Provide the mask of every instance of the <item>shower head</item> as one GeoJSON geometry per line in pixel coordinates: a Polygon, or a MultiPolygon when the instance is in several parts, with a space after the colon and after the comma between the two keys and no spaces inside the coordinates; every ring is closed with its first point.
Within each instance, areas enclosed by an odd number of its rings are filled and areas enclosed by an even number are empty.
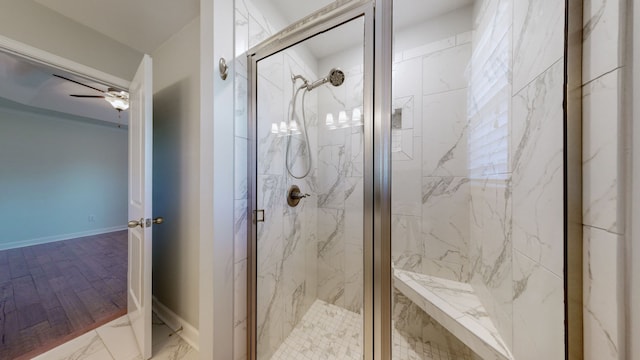
{"type": "Polygon", "coordinates": [[[338,86],[342,85],[345,79],[345,75],[343,71],[338,68],[333,68],[326,77],[320,79],[308,85],[307,86],[307,91],[310,91],[328,82],[329,82],[334,86],[338,86]]]}
{"type": "Polygon", "coordinates": [[[345,79],[345,75],[343,71],[338,68],[332,68],[327,77],[332,85],[337,87],[338,86],[342,85],[345,79]]]}

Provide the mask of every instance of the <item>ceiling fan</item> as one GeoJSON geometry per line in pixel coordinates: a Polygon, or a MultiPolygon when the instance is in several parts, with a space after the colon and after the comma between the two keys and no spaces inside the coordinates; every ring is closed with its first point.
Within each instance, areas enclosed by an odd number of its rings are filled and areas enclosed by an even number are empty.
{"type": "Polygon", "coordinates": [[[120,113],[120,112],[129,108],[129,94],[125,91],[120,91],[114,88],[109,88],[105,91],[99,89],[60,75],[52,74],[53,76],[72,82],[102,93],[102,95],[84,95],[70,94],[70,96],[80,98],[103,98],[109,103],[120,113]]]}

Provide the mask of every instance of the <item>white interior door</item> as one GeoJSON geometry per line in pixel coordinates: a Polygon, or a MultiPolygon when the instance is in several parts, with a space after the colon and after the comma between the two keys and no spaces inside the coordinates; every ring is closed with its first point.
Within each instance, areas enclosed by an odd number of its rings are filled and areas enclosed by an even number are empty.
{"type": "Polygon", "coordinates": [[[152,238],[152,148],[152,61],[149,56],[145,55],[131,83],[130,92],[129,145],[129,188],[128,209],[129,219],[128,244],[128,315],[143,359],[151,358],[152,344],[151,330],[152,314],[151,306],[152,238]]]}

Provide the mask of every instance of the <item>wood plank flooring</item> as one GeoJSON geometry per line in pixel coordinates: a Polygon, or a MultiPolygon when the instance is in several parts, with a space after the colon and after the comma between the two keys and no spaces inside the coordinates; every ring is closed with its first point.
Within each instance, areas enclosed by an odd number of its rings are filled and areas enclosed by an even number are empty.
{"type": "Polygon", "coordinates": [[[120,231],[111,233],[9,250],[0,251],[0,359],[17,359],[27,354],[34,355],[97,327],[126,313],[127,303],[127,231],[120,231]]]}

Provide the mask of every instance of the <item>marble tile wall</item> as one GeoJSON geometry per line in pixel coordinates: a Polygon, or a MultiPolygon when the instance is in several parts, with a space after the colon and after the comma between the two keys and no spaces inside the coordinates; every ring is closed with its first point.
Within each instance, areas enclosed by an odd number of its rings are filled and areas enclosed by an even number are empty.
{"type": "MultiPolygon", "coordinates": [[[[317,194],[313,165],[318,163],[316,146],[311,140],[312,167],[310,176],[300,180],[292,178],[285,166],[285,153],[290,145],[291,172],[299,176],[308,165],[301,154],[307,151],[300,135],[279,137],[271,132],[272,124],[286,118],[292,93],[290,85],[291,74],[301,74],[308,78],[316,78],[315,74],[299,64],[292,49],[263,60],[258,64],[258,177],[257,181],[258,209],[265,209],[265,223],[258,223],[258,286],[257,329],[258,351],[261,358],[267,358],[274,352],[295,326],[315,299],[316,288],[308,285],[316,284],[315,257],[307,255],[316,245],[316,204],[312,201],[302,201],[295,209],[286,204],[286,195],[289,187],[295,184],[305,193],[317,194]]],[[[315,94],[307,94],[305,102],[307,125],[310,140],[315,138],[316,127],[315,94]]]]}
{"type": "Polygon", "coordinates": [[[552,1],[514,1],[513,6],[513,87],[510,159],[512,174],[511,185],[512,199],[513,255],[513,341],[512,350],[514,357],[519,359],[564,357],[563,243],[564,239],[563,220],[563,102],[564,63],[563,52],[565,3],[552,1]]]}
{"type": "Polygon", "coordinates": [[[247,291],[247,223],[248,219],[247,208],[248,203],[247,192],[248,179],[247,174],[248,138],[248,102],[247,81],[248,81],[246,52],[249,48],[249,15],[247,7],[243,1],[236,1],[234,18],[235,24],[235,57],[233,67],[235,74],[234,90],[235,94],[234,105],[235,112],[234,163],[234,205],[234,300],[234,346],[233,350],[234,360],[246,359],[247,307],[246,299],[247,291]]]}
{"type": "MultiPolygon", "coordinates": [[[[316,203],[303,201],[297,208],[290,208],[286,203],[286,191],[292,184],[298,184],[303,192],[316,193],[316,165],[311,170],[311,175],[303,180],[297,180],[288,175],[285,165],[287,137],[279,137],[271,132],[272,123],[278,123],[287,118],[292,95],[291,74],[301,74],[308,78],[316,78],[316,65],[303,61],[297,50],[291,49],[265,59],[259,65],[258,92],[258,155],[258,207],[265,210],[265,222],[258,225],[258,352],[261,358],[269,358],[299,321],[316,297],[316,256],[317,248],[316,225],[316,203]]],[[[234,359],[246,359],[246,333],[247,329],[246,296],[247,258],[247,162],[248,152],[247,103],[247,66],[246,51],[274,33],[274,27],[250,1],[236,1],[235,22],[236,56],[234,65],[236,73],[235,90],[235,190],[235,262],[234,359]]],[[[312,164],[317,164],[317,117],[317,95],[307,94],[305,102],[307,111],[306,115],[312,153],[312,164]]],[[[305,149],[298,136],[291,139],[291,154],[298,154],[305,149]]],[[[299,156],[293,156],[291,161],[293,173],[299,174],[305,165],[299,156]]],[[[298,114],[301,99],[299,95],[298,100],[298,114]]]]}
{"type": "MultiPolygon", "coordinates": [[[[403,108],[403,123],[395,134],[394,151],[393,260],[401,268],[472,283],[517,360],[535,357],[559,358],[563,356],[562,229],[561,217],[562,181],[562,83],[564,2],[550,1],[477,0],[474,10],[474,34],[462,34],[394,56],[394,108],[403,108]],[[483,154],[483,159],[474,158],[482,122],[493,124],[498,146],[483,154]],[[440,121],[427,122],[426,114],[440,121]],[[473,72],[475,64],[485,71],[473,72]]],[[[358,104],[346,104],[349,99],[319,91],[314,121],[317,156],[315,175],[307,186],[317,195],[317,207],[305,218],[296,212],[281,211],[282,230],[261,229],[282,242],[266,249],[267,253],[286,254],[288,261],[265,263],[264,283],[282,291],[264,292],[275,301],[291,304],[272,311],[271,316],[290,320],[273,326],[278,335],[290,330],[305,304],[316,297],[358,312],[360,304],[361,275],[350,260],[362,252],[358,207],[362,202],[361,135],[356,128],[329,131],[320,126],[325,113],[338,106],[349,109],[358,104]],[[283,281],[282,269],[299,266],[317,270],[317,278],[296,275],[283,281]],[[311,222],[317,225],[317,238],[303,235],[311,222]]],[[[246,279],[246,155],[246,63],[242,52],[268,36],[270,28],[246,0],[236,2],[236,242],[236,359],[243,358],[246,315],[243,293],[246,279]]],[[[607,58],[595,59],[598,45],[609,39],[612,13],[611,2],[599,2],[591,9],[587,0],[584,11],[593,11],[594,21],[584,24],[592,27],[585,39],[593,56],[587,71],[595,77],[585,82],[585,104],[597,119],[600,101],[609,104],[611,97],[608,91],[617,91],[618,73],[606,67],[620,63],[607,58]]],[[[598,213],[602,206],[585,207],[585,218],[594,219],[588,233],[592,244],[618,240],[619,223],[609,210],[598,213]]],[[[275,141],[272,151],[273,159],[261,172],[260,187],[282,193],[291,182],[283,175],[282,150],[275,141]]],[[[585,187],[585,199],[611,204],[615,199],[617,179],[603,179],[618,171],[584,175],[594,183],[585,187]]],[[[610,130],[594,126],[593,155],[608,154],[618,146],[610,130]]],[[[595,319],[584,328],[598,341],[605,341],[607,335],[615,337],[616,322],[595,319]]],[[[599,290],[593,292],[586,305],[595,314],[618,297],[602,299],[599,290]]],[[[274,102],[286,109],[285,88],[269,88],[274,102]]],[[[610,285],[611,272],[588,281],[595,287],[610,285]]],[[[277,71],[286,78],[285,54],[277,71]]],[[[352,84],[335,90],[354,91],[360,85],[352,84]]],[[[265,201],[280,201],[265,190],[265,201]]],[[[598,156],[584,156],[593,160],[597,167],[598,156]]]]}
{"type": "Polygon", "coordinates": [[[470,33],[460,33],[438,41],[396,53],[393,71],[393,109],[402,109],[402,121],[394,131],[392,162],[392,240],[392,254],[394,265],[400,268],[461,281],[469,281],[469,215],[467,211],[470,191],[468,174],[467,141],[468,123],[466,113],[468,69],[471,53],[470,33]]]}
{"type": "MultiPolygon", "coordinates": [[[[318,156],[319,160],[317,178],[318,184],[317,201],[318,211],[317,294],[319,299],[360,314],[362,307],[363,279],[363,162],[363,127],[357,126],[331,128],[322,120],[318,126],[318,156]]],[[[324,86],[317,89],[319,118],[325,120],[327,114],[331,113],[337,123],[339,111],[345,111],[351,124],[353,109],[357,108],[362,112],[363,100],[363,50],[360,48],[321,59],[318,71],[322,74],[334,67],[340,67],[345,73],[345,81],[340,87],[324,86]]]]}
{"type": "Polygon", "coordinates": [[[624,351],[624,275],[625,213],[624,183],[620,177],[625,167],[625,135],[626,119],[622,107],[626,65],[623,60],[624,26],[625,1],[585,0],[583,10],[583,197],[583,242],[584,262],[583,283],[584,359],[626,359],[624,351]]]}
{"type": "MultiPolygon", "coordinates": [[[[424,58],[422,63],[405,57],[406,52],[395,55],[394,80],[394,100],[413,99],[412,111],[418,120],[411,123],[422,137],[409,142],[402,138],[402,152],[394,154],[393,256],[395,265],[401,268],[472,283],[504,340],[519,360],[543,354],[550,358],[563,357],[563,172],[563,115],[562,108],[564,3],[552,1],[526,1],[482,0],[474,3],[473,31],[468,44],[457,45],[454,39],[438,43],[453,48],[458,59],[437,63],[446,52],[424,58]],[[422,207],[416,207],[408,193],[414,192],[418,185],[414,183],[417,166],[422,173],[422,207]],[[423,89],[410,80],[420,69],[422,64],[423,89]],[[457,244],[443,243],[442,239],[450,239],[455,232],[463,240],[457,244]],[[437,81],[437,76],[451,75],[450,79],[437,81]],[[462,67],[461,55],[471,65],[462,67]],[[415,97],[422,90],[422,99],[415,97]],[[439,121],[430,122],[431,115],[439,121]],[[467,105],[460,112],[460,104],[467,105]]],[[[433,49],[434,45],[421,48],[433,49]]]]}

